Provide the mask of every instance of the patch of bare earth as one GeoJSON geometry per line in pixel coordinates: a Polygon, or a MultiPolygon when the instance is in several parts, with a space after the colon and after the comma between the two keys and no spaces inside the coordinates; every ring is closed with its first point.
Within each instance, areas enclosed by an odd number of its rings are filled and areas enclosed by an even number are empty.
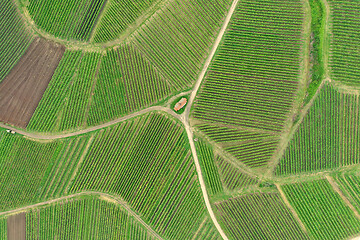
{"type": "Polygon", "coordinates": [[[37,38],[31,43],[26,52],[15,66],[0,84],[0,121],[14,125],[25,129],[40,101],[64,53],[65,49],[63,46],[54,43],[40,38],[37,38]]]}
{"type": "Polygon", "coordinates": [[[8,240],[25,240],[26,238],[26,217],[25,212],[18,214],[9,216],[7,220],[7,236],[8,240]]]}

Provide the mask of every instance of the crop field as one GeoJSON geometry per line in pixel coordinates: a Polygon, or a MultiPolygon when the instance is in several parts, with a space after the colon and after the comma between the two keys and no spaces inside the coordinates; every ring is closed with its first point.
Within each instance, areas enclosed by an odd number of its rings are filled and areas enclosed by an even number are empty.
{"type": "Polygon", "coordinates": [[[109,202],[103,201],[96,198],[88,197],[87,198],[64,201],[59,203],[37,209],[32,210],[26,213],[26,239],[32,240],[39,239],[111,239],[126,239],[127,223],[129,217],[126,211],[121,208],[121,207],[109,202]]]}
{"type": "Polygon", "coordinates": [[[204,214],[205,210],[190,151],[183,129],[177,122],[167,119],[164,115],[152,113],[144,116],[133,121],[129,121],[112,128],[101,131],[94,141],[77,174],[70,189],[71,193],[87,190],[99,191],[113,193],[121,196],[153,226],[158,233],[172,239],[187,238],[196,231],[204,214]]]}
{"type": "Polygon", "coordinates": [[[249,194],[234,198],[215,204],[215,207],[218,213],[219,218],[230,239],[302,239],[308,239],[308,237],[302,230],[290,212],[283,203],[279,195],[275,193],[260,193],[256,194],[249,194]]]}
{"type": "Polygon", "coordinates": [[[98,17],[105,2],[105,0],[89,0],[81,1],[65,0],[55,3],[45,0],[28,0],[29,4],[27,8],[32,18],[40,28],[57,37],[69,40],[88,40],[98,17]]]}
{"type": "Polygon", "coordinates": [[[360,40],[360,20],[359,16],[360,6],[358,1],[348,0],[350,1],[340,0],[328,0],[331,10],[331,29],[332,35],[330,47],[330,58],[331,72],[330,74],[332,79],[349,85],[359,86],[360,82],[360,71],[358,66],[360,65],[360,57],[358,44],[360,40]]]}
{"type": "Polygon", "coordinates": [[[242,172],[231,164],[226,161],[222,158],[222,157],[218,156],[216,157],[216,161],[220,174],[220,176],[222,180],[224,185],[227,189],[232,190],[243,188],[252,185],[257,184],[258,182],[255,178],[251,177],[246,174],[242,172]]]}
{"type": "Polygon", "coordinates": [[[338,184],[341,190],[346,196],[357,211],[360,212],[360,178],[358,175],[352,174],[345,174],[341,175],[337,175],[336,174],[335,179],[338,184]]]}
{"type": "MultiPolygon", "coordinates": [[[[223,41],[209,69],[194,106],[193,113],[193,119],[216,127],[226,128],[225,132],[229,133],[235,139],[241,139],[241,135],[247,134],[252,141],[246,142],[239,142],[225,149],[249,167],[260,167],[266,165],[278,145],[278,136],[283,129],[285,122],[289,117],[299,85],[298,73],[301,66],[300,59],[303,42],[302,33],[304,17],[303,2],[298,0],[286,1],[269,0],[265,1],[247,1],[239,2],[223,41]],[[261,138],[257,141],[249,136],[257,135],[261,138]],[[252,129],[251,133],[245,133],[248,128],[252,129]],[[269,134],[274,138],[267,138],[269,134]],[[231,134],[229,129],[234,129],[231,134]]],[[[220,134],[218,132],[217,141],[223,141],[220,134]]],[[[223,137],[228,140],[231,136],[223,137]]],[[[217,134],[214,130],[213,136],[217,134]]]]}
{"type": "Polygon", "coordinates": [[[34,201],[40,185],[47,169],[51,162],[49,159],[55,154],[58,143],[40,143],[27,140],[21,137],[13,136],[6,134],[0,140],[1,151],[0,160],[0,191],[2,196],[0,199],[0,209],[4,210],[21,206],[26,203],[30,203],[34,201]]]}
{"type": "Polygon", "coordinates": [[[1,25],[0,37],[0,84],[4,78],[21,57],[24,53],[31,42],[33,37],[31,35],[27,30],[19,15],[16,7],[12,1],[2,1],[0,4],[0,16],[2,16],[0,19],[0,27],[1,25]]]}
{"type": "Polygon", "coordinates": [[[210,240],[221,239],[212,222],[207,217],[202,224],[201,224],[199,229],[192,239],[197,240],[209,239],[210,240]]]}
{"type": "Polygon", "coordinates": [[[0,217],[0,238],[3,239],[7,239],[7,219],[4,217],[0,217]]]}
{"type": "Polygon", "coordinates": [[[33,41],[25,53],[21,58],[18,63],[5,78],[0,86],[0,120],[4,122],[9,123],[24,128],[26,127],[42,96],[64,52],[64,48],[53,43],[42,39],[38,39],[33,41]]]}
{"type": "Polygon", "coordinates": [[[38,142],[29,140],[19,136],[14,136],[4,133],[0,138],[0,146],[2,150],[0,156],[0,189],[2,196],[0,199],[0,210],[7,210],[50,198],[58,197],[64,194],[65,190],[68,186],[76,167],[76,164],[84,151],[85,146],[88,142],[89,137],[85,136],[72,139],[61,140],[50,142],[38,142]]]}
{"type": "Polygon", "coordinates": [[[92,52],[71,51],[71,50],[66,51],[45,93],[28,126],[28,129],[42,132],[51,131],[55,132],[64,131],[95,125],[103,122],[108,121],[125,114],[150,105],[164,98],[170,93],[170,87],[166,82],[139,53],[135,48],[130,45],[124,45],[114,50],[110,50],[103,54],[92,52]],[[134,65],[138,66],[136,71],[131,70],[134,65]]]}
{"type": "Polygon", "coordinates": [[[305,182],[285,185],[281,187],[290,203],[298,214],[301,220],[309,231],[309,234],[312,239],[319,239],[323,240],[328,239],[343,239],[352,237],[360,232],[360,222],[352,211],[332,188],[329,182],[323,179],[309,182],[305,182]]]}
{"type": "Polygon", "coordinates": [[[118,38],[121,33],[131,24],[137,21],[146,10],[160,0],[112,0],[108,0],[109,7],[105,11],[104,16],[99,20],[98,26],[94,34],[93,42],[105,42],[113,40],[118,38]],[[126,12],[128,14],[123,14],[126,12]]]}
{"type": "Polygon", "coordinates": [[[359,95],[341,93],[335,89],[329,84],[325,84],[319,95],[315,100],[308,113],[292,138],[275,171],[275,175],[284,175],[328,169],[360,163],[360,114],[359,95]]]}
{"type": "Polygon", "coordinates": [[[137,222],[133,217],[129,216],[128,219],[127,224],[126,239],[130,240],[133,239],[155,240],[157,238],[148,233],[146,229],[137,222]]]}
{"type": "Polygon", "coordinates": [[[231,2],[230,0],[175,0],[170,2],[143,25],[133,37],[132,42],[140,51],[162,74],[169,82],[172,87],[178,90],[188,88],[194,83],[209,50],[215,37],[215,33],[219,30],[222,21],[231,2]]]}
{"type": "Polygon", "coordinates": [[[207,186],[210,195],[213,195],[223,191],[222,183],[220,179],[219,173],[216,167],[214,154],[212,148],[202,140],[198,140],[196,143],[197,149],[198,154],[199,152],[199,161],[202,166],[202,169],[204,169],[204,179],[207,184],[207,186]]]}
{"type": "Polygon", "coordinates": [[[360,236],[360,47],[360,0],[45,0],[5,0],[0,3],[0,239],[92,239],[201,240],[240,239],[349,240],[360,236]],[[183,97],[187,103],[177,112],[174,108],[183,97]]]}

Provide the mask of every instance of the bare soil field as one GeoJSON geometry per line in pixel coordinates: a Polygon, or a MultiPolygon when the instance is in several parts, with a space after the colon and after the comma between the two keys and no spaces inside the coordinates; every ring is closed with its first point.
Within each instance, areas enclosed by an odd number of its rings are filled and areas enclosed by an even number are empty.
{"type": "Polygon", "coordinates": [[[65,49],[64,47],[49,41],[43,39],[37,38],[30,45],[26,52],[15,66],[0,84],[0,121],[14,125],[25,129],[45,91],[64,53],[65,49]]]}
{"type": "Polygon", "coordinates": [[[7,220],[7,236],[8,240],[25,240],[26,238],[26,216],[25,212],[18,214],[9,216],[7,220]]]}

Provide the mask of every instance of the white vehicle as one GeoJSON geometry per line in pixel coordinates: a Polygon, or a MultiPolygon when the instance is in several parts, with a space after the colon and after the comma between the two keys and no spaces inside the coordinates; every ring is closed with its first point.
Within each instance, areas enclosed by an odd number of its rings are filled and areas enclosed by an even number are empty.
{"type": "Polygon", "coordinates": [[[16,132],[12,130],[7,129],[6,132],[13,134],[17,133],[16,132]]]}

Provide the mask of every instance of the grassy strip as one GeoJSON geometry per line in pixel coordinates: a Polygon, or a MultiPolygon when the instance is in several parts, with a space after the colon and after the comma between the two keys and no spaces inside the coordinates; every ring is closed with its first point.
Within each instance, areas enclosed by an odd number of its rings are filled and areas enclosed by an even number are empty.
{"type": "Polygon", "coordinates": [[[304,103],[308,103],[315,94],[320,85],[322,80],[324,76],[324,62],[322,58],[323,55],[325,27],[325,8],[321,0],[309,0],[310,5],[311,9],[311,26],[310,59],[311,65],[310,70],[311,78],[309,83],[307,92],[307,96],[304,103]]]}

